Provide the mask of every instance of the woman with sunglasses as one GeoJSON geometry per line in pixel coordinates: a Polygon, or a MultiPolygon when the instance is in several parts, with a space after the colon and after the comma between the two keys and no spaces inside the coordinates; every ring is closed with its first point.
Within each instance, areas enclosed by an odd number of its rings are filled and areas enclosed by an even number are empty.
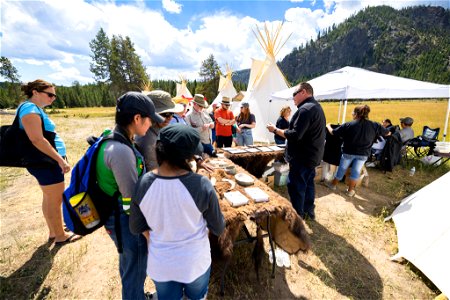
{"type": "Polygon", "coordinates": [[[32,144],[39,150],[51,158],[58,164],[47,168],[27,168],[28,172],[37,179],[43,194],[42,210],[49,232],[48,242],[53,242],[57,245],[62,245],[65,243],[74,242],[82,237],[73,233],[64,231],[62,216],[62,195],[64,191],[64,174],[71,170],[66,158],[66,148],[64,142],[56,132],[54,123],[43,110],[43,107],[51,105],[56,99],[56,93],[55,88],[52,84],[40,79],[22,85],[21,89],[28,99],[20,105],[17,110],[19,118],[19,127],[25,131],[32,144]],[[43,137],[43,126],[46,131],[55,132],[55,143],[56,149],[52,147],[49,141],[43,137]]]}

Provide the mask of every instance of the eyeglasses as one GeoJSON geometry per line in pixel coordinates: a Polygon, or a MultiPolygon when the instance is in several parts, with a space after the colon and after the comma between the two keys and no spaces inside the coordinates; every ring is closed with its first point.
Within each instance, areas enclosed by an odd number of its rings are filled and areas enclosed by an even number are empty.
{"type": "Polygon", "coordinates": [[[168,118],[173,117],[174,113],[170,112],[165,112],[167,113],[161,113],[160,115],[165,118],[168,118]]]}
{"type": "Polygon", "coordinates": [[[57,95],[50,92],[42,91],[38,91],[38,92],[47,94],[48,97],[52,98],[56,98],[57,96],[57,95]]]}
{"type": "Polygon", "coordinates": [[[226,106],[230,106],[230,104],[228,104],[222,103],[222,105],[226,106]]]}
{"type": "Polygon", "coordinates": [[[293,97],[294,97],[303,90],[301,89],[293,93],[293,97]]]}

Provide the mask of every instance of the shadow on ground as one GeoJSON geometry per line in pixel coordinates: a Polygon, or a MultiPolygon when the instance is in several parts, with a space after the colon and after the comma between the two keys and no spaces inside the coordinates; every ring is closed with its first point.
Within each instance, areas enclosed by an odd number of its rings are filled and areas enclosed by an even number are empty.
{"type": "Polygon", "coordinates": [[[338,292],[344,296],[355,299],[381,299],[383,294],[383,283],[377,271],[368,260],[343,238],[331,232],[317,222],[309,222],[309,226],[312,230],[311,238],[313,247],[312,251],[321,261],[324,265],[325,269],[318,269],[306,264],[302,261],[299,261],[299,265],[319,278],[325,284],[338,292]]]}
{"type": "Polygon", "coordinates": [[[50,249],[51,243],[45,243],[37,248],[30,259],[8,277],[0,277],[0,293],[2,299],[45,299],[51,290],[51,287],[45,287],[41,289],[41,287],[53,265],[53,260],[60,247],[54,247],[50,249]]]}

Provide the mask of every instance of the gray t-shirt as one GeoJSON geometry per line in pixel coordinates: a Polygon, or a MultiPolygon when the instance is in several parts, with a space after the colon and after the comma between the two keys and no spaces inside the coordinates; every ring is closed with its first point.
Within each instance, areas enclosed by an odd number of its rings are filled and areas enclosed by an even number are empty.
{"type": "Polygon", "coordinates": [[[401,130],[400,129],[400,134],[402,142],[404,143],[409,140],[413,138],[414,138],[414,132],[412,128],[410,127],[406,127],[401,130]]]}
{"type": "Polygon", "coordinates": [[[176,281],[186,283],[190,283],[204,273],[209,267],[211,263],[210,247],[208,235],[208,229],[217,236],[223,232],[225,225],[224,218],[221,212],[217,196],[211,182],[205,177],[191,172],[185,175],[174,177],[165,177],[149,172],[138,181],[136,189],[132,199],[130,221],[130,229],[132,233],[137,234],[150,230],[150,238],[148,246],[147,274],[155,281],[176,281]]]}
{"type": "Polygon", "coordinates": [[[145,161],[146,168],[147,172],[149,172],[154,169],[158,167],[155,148],[157,139],[159,134],[160,128],[157,125],[150,127],[146,133],[144,137],[136,136],[135,141],[139,151],[143,154],[145,161]]]}

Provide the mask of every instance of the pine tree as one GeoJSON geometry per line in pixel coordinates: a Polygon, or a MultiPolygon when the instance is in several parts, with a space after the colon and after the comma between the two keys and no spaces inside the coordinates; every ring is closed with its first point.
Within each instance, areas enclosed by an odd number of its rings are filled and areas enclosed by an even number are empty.
{"type": "Polygon", "coordinates": [[[89,43],[92,53],[91,57],[93,61],[90,65],[90,70],[94,75],[94,79],[98,82],[111,82],[110,73],[110,51],[111,53],[110,45],[110,41],[105,32],[101,27],[95,38],[89,43]]]}

